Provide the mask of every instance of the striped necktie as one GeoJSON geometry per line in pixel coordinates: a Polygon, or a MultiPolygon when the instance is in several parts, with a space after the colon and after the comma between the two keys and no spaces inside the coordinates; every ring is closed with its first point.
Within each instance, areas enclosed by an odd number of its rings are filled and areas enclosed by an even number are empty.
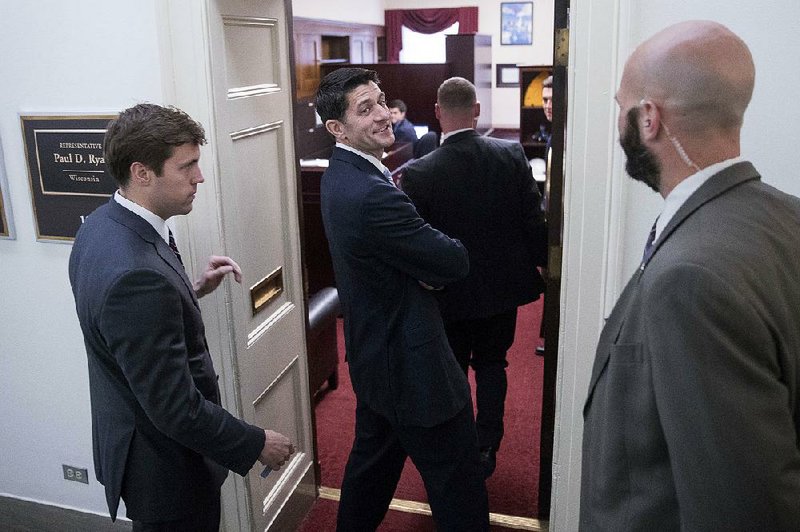
{"type": "Polygon", "coordinates": [[[170,248],[174,253],[182,266],[183,264],[181,255],[177,247],[172,231],[168,229],[168,244],[170,248]]]}
{"type": "Polygon", "coordinates": [[[389,182],[391,184],[395,187],[395,184],[390,171],[386,168],[384,166],[383,171],[383,173],[386,178],[389,182]]]}

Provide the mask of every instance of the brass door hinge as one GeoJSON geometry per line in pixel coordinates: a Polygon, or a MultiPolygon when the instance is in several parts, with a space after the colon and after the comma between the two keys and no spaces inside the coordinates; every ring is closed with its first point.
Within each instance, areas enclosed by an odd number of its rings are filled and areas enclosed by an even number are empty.
{"type": "Polygon", "coordinates": [[[561,245],[550,245],[548,253],[548,275],[550,279],[557,280],[561,280],[562,256],[563,250],[561,245]]]}
{"type": "Polygon", "coordinates": [[[560,28],[556,30],[555,39],[554,62],[554,66],[562,66],[566,67],[568,65],[569,53],[569,28],[560,28]]]}

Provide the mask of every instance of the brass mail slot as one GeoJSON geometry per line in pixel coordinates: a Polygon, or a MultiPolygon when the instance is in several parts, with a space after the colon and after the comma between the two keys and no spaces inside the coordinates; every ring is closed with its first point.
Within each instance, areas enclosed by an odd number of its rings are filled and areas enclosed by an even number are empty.
{"type": "Polygon", "coordinates": [[[279,267],[250,288],[251,303],[253,316],[262,310],[283,291],[282,267],[279,267]]]}

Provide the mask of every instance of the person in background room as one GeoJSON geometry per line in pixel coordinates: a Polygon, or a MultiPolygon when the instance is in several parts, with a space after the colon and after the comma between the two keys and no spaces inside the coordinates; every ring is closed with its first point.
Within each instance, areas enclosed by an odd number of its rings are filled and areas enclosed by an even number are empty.
{"type": "Polygon", "coordinates": [[[475,373],[477,417],[476,421],[484,475],[488,477],[495,469],[497,453],[504,433],[503,420],[507,386],[506,355],[514,340],[518,307],[537,299],[544,289],[544,283],[537,268],[546,254],[546,233],[540,195],[523,149],[519,143],[480,135],[474,128],[481,110],[474,84],[463,78],[455,77],[444,81],[438,90],[435,111],[443,132],[443,144],[430,154],[407,165],[403,174],[402,186],[422,217],[435,228],[463,242],[469,252],[470,266],[468,277],[436,292],[450,345],[464,373],[471,365],[475,373]]]}
{"type": "Polygon", "coordinates": [[[395,143],[407,143],[416,144],[418,139],[413,124],[406,118],[407,106],[402,100],[396,99],[389,102],[389,110],[391,114],[392,129],[395,136],[395,143]]]}

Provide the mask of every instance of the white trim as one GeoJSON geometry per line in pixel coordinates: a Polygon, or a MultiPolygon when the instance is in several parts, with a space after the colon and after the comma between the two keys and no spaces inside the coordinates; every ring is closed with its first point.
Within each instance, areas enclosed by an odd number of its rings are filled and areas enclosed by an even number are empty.
{"type": "Polygon", "coordinates": [[[616,133],[617,113],[614,97],[626,50],[620,49],[625,40],[619,37],[628,34],[630,0],[594,0],[573,2],[571,8],[569,86],[564,191],[564,253],[563,257],[558,378],[556,392],[556,414],[550,530],[577,530],[579,526],[582,416],[597,339],[607,312],[617,297],[625,201],[625,190],[616,133]]]}

